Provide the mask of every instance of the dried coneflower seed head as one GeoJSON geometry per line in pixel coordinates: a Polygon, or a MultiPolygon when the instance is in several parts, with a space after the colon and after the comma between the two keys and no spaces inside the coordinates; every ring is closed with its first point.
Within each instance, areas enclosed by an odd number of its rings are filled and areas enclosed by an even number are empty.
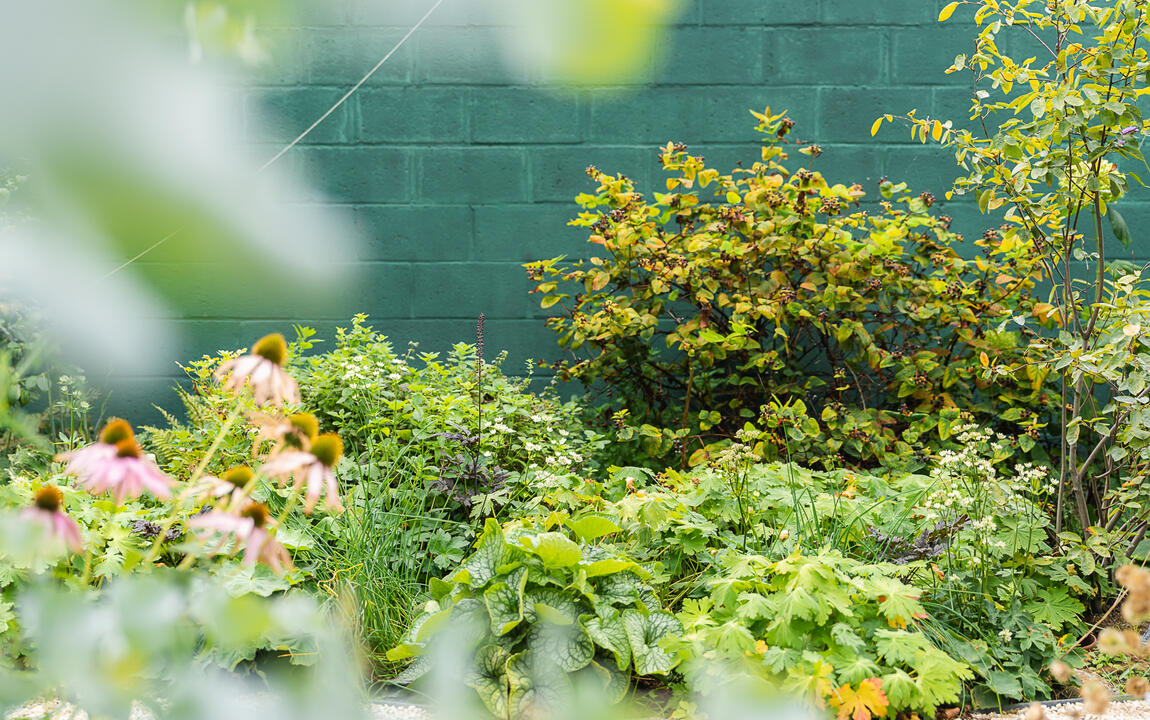
{"type": "Polygon", "coordinates": [[[1083,708],[1086,713],[1100,715],[1104,713],[1110,701],[1110,692],[1102,682],[1095,678],[1088,678],[1083,683],[1082,688],[1083,708]]]}
{"type": "Polygon", "coordinates": [[[244,466],[234,466],[221,475],[221,479],[239,488],[245,487],[254,475],[253,471],[250,467],[244,466]]]}
{"type": "Polygon", "coordinates": [[[1097,646],[1101,652],[1112,655],[1124,654],[1127,650],[1126,642],[1121,632],[1113,628],[1105,628],[1099,635],[1097,646]]]}
{"type": "Polygon", "coordinates": [[[248,504],[239,514],[243,517],[252,519],[255,527],[260,528],[264,527],[268,522],[269,518],[269,514],[267,506],[261,503],[253,503],[248,504]]]}
{"type": "Polygon", "coordinates": [[[325,467],[332,468],[337,464],[343,452],[343,445],[342,441],[338,435],[334,433],[326,433],[315,438],[311,446],[311,452],[325,467]]]}
{"type": "Polygon", "coordinates": [[[262,357],[272,362],[277,365],[282,365],[286,357],[287,349],[286,341],[283,335],[279,333],[274,333],[266,336],[257,341],[251,348],[251,353],[262,357]]]}
{"type": "Polygon", "coordinates": [[[317,419],[312,413],[298,413],[290,416],[288,420],[292,426],[304,436],[311,440],[317,437],[319,430],[319,424],[317,419]]]}
{"type": "Polygon", "coordinates": [[[63,504],[63,496],[60,490],[56,486],[50,485],[44,485],[38,489],[34,496],[33,502],[36,508],[49,512],[55,512],[59,511],[63,504]]]}
{"type": "Polygon", "coordinates": [[[1122,630],[1122,636],[1125,646],[1125,652],[1138,657],[1144,657],[1146,649],[1138,632],[1131,629],[1122,630]]]}
{"type": "Polygon", "coordinates": [[[132,457],[137,458],[142,457],[142,452],[134,437],[129,437],[121,440],[115,444],[117,449],[117,457],[124,458],[132,457]]]}
{"type": "Polygon", "coordinates": [[[1139,676],[1133,676],[1127,679],[1126,688],[1126,693],[1136,698],[1143,699],[1150,690],[1150,682],[1145,677],[1139,676]]]}
{"type": "Polygon", "coordinates": [[[134,440],[134,433],[130,424],[125,420],[118,418],[113,418],[105,425],[100,434],[99,441],[106,444],[117,445],[122,441],[127,440],[134,440]]]}
{"type": "Polygon", "coordinates": [[[1069,665],[1063,661],[1059,660],[1054,662],[1048,667],[1053,678],[1058,682],[1064,684],[1068,682],[1071,676],[1072,671],[1069,665]]]}
{"type": "Polygon", "coordinates": [[[1029,704],[1025,713],[1025,720],[1046,720],[1047,715],[1042,704],[1037,702],[1029,704]]]}

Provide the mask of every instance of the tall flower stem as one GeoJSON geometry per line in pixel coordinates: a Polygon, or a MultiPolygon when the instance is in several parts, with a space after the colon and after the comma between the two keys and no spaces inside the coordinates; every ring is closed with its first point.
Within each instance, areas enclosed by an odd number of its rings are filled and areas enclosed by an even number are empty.
{"type": "MultiPolygon", "coordinates": [[[[241,413],[238,403],[226,419],[207,451],[195,468],[188,482],[190,488],[202,475],[211,459],[218,450],[227,434],[238,419],[241,413]]],[[[182,510],[188,495],[186,491],[179,494],[169,515],[162,524],[161,528],[147,554],[140,564],[147,567],[154,562],[167,535],[176,522],[178,511],[182,510]]],[[[251,479],[254,483],[255,476],[251,479]]]]}

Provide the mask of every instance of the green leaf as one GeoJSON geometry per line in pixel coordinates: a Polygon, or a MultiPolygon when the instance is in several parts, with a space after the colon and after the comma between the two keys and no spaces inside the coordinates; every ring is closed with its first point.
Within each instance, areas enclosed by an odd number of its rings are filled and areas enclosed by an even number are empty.
{"type": "Polygon", "coordinates": [[[548,532],[533,536],[527,536],[520,540],[523,546],[541,558],[546,568],[551,569],[569,567],[579,562],[582,557],[582,553],[578,545],[561,533],[553,532],[548,532]]]}
{"type": "Polygon", "coordinates": [[[592,660],[589,665],[578,673],[576,677],[590,675],[600,683],[606,702],[613,705],[619,703],[625,698],[630,686],[630,673],[620,672],[592,660]]]}
{"type": "Polygon", "coordinates": [[[539,620],[561,625],[571,625],[577,621],[581,611],[568,592],[558,588],[548,587],[529,590],[526,596],[524,617],[529,622],[533,623],[539,620]]]}
{"type": "Polygon", "coordinates": [[[1070,596],[1069,590],[1064,586],[1043,587],[1038,598],[1025,604],[1023,608],[1034,616],[1035,620],[1044,623],[1057,632],[1065,625],[1075,623],[1086,609],[1081,602],[1070,596]]]}
{"type": "Polygon", "coordinates": [[[507,674],[507,663],[510,656],[506,649],[497,645],[486,645],[477,652],[474,663],[465,677],[465,683],[475,689],[488,711],[497,717],[502,718],[507,716],[510,689],[507,674]]]}
{"type": "Polygon", "coordinates": [[[497,568],[506,563],[508,555],[508,547],[505,540],[502,529],[497,521],[492,518],[488,518],[485,523],[483,532],[476,546],[475,552],[462,564],[461,569],[466,572],[466,582],[473,588],[480,588],[495,577],[497,568]]]}
{"type": "Polygon", "coordinates": [[[568,676],[549,663],[538,660],[538,654],[534,651],[527,651],[511,656],[507,662],[506,669],[510,689],[509,700],[510,717],[547,717],[560,709],[571,696],[571,688],[568,676]]]}
{"type": "Polygon", "coordinates": [[[992,670],[985,674],[986,684],[989,689],[998,695],[1008,698],[1020,698],[1022,695],[1022,689],[1020,683],[1013,673],[999,670],[992,670]]]}
{"type": "Polygon", "coordinates": [[[673,656],[659,646],[659,641],[666,637],[682,634],[681,624],[673,615],[660,611],[648,614],[632,609],[623,612],[623,621],[631,646],[636,673],[641,675],[664,674],[674,668],[677,662],[673,656]]]}
{"type": "Polygon", "coordinates": [[[582,540],[586,542],[617,532],[621,529],[611,518],[606,515],[597,513],[591,513],[569,520],[566,525],[582,540]]]}
{"type": "Polygon", "coordinates": [[[593,641],[580,623],[559,625],[548,622],[534,624],[528,636],[528,647],[533,651],[540,654],[566,673],[574,672],[586,666],[594,656],[595,648],[593,641]]]}
{"type": "Polygon", "coordinates": [[[625,560],[618,558],[605,558],[585,565],[584,567],[588,578],[598,577],[636,568],[636,564],[632,561],[625,560]]]}
{"type": "Polygon", "coordinates": [[[1112,205],[1107,208],[1107,216],[1116,239],[1123,245],[1123,247],[1129,249],[1132,243],[1132,236],[1128,226],[1124,218],[1112,205]]]}
{"type": "Polygon", "coordinates": [[[613,610],[605,616],[596,616],[588,619],[585,623],[586,631],[596,645],[610,652],[614,657],[619,670],[626,671],[631,663],[631,646],[620,612],[613,610]]]}
{"type": "Polygon", "coordinates": [[[422,655],[415,658],[411,664],[402,672],[391,681],[397,684],[404,685],[411,684],[425,675],[432,669],[433,663],[430,655],[422,655]]]}
{"type": "Polygon", "coordinates": [[[490,618],[491,632],[497,636],[501,636],[512,630],[522,621],[524,614],[524,590],[526,585],[528,572],[526,567],[519,567],[508,575],[505,582],[494,583],[484,591],[484,599],[490,618]]]}

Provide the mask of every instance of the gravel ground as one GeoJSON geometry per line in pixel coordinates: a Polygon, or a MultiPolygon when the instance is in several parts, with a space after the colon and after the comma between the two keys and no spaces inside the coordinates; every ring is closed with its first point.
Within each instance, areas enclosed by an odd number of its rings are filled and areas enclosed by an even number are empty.
{"type": "MultiPolygon", "coordinates": [[[[1080,703],[1068,703],[1060,705],[1044,707],[1046,719],[1051,720],[1120,720],[1150,719],[1150,701],[1142,700],[1140,701],[1128,701],[1111,703],[1103,715],[1094,715],[1086,716],[1080,703]]],[[[1027,720],[1026,709],[1004,713],[976,714],[971,716],[973,720],[1027,720]]]]}

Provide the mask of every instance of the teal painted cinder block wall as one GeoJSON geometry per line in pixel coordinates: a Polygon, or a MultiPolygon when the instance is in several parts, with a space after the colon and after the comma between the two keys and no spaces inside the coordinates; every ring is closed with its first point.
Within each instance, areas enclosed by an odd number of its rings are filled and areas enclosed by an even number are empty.
{"type": "MultiPolygon", "coordinates": [[[[757,159],[759,143],[748,109],[787,109],[797,124],[792,136],[820,143],[826,154],[815,165],[834,181],[862,183],[873,199],[881,176],[908,181],[915,191],[931,191],[939,198],[938,211],[954,216],[954,227],[971,239],[997,222],[979,215],[971,199],[943,201],[957,169],[949,152],[911,141],[905,127],[887,125],[872,139],[869,128],[878,114],[908,111],[966,123],[970,76],[943,72],[957,53],[967,51],[975,29],[962,9],[945,25],[935,21],[944,0],[683,0],[682,10],[646,58],[648,77],[625,84],[557,91],[530,69],[513,72],[502,61],[499,42],[508,30],[492,25],[479,0],[449,0],[361,90],[283,159],[307,172],[317,192],[293,201],[332,204],[351,214],[366,241],[360,252],[362,282],[341,311],[315,317],[305,306],[281,317],[249,317],[242,307],[206,308],[202,317],[176,320],[185,334],[184,358],[247,344],[264,332],[309,323],[327,338],[355,312],[363,312],[401,347],[413,339],[424,350],[444,350],[457,341],[473,341],[475,318],[485,312],[487,348],[509,350],[508,371],[518,372],[527,358],[554,358],[559,352],[520,265],[529,260],[590,252],[583,233],[565,224],[575,214],[574,195],[592,189],[583,171],[590,164],[634,178],[641,189],[663,188],[656,146],[678,140],[723,170],[757,159]]],[[[334,0],[304,11],[300,27],[271,32],[274,59],[243,91],[251,142],[270,156],[303,130],[378,61],[430,6],[432,1],[334,0]],[[271,121],[256,125],[257,112],[271,121]]],[[[1120,206],[1135,232],[1150,223],[1150,195],[1139,193],[1120,206]]],[[[111,406],[146,406],[157,400],[142,386],[139,398],[128,387],[111,406]]]]}

